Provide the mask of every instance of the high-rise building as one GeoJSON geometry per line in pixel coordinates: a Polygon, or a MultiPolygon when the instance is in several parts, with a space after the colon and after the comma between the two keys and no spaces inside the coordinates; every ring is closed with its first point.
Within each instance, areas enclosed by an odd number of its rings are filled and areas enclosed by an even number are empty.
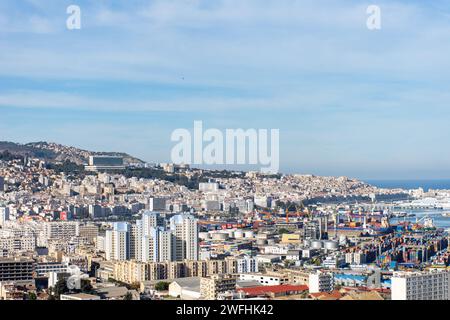
{"type": "Polygon", "coordinates": [[[145,211],[142,216],[142,235],[147,237],[150,233],[151,228],[162,227],[164,227],[165,222],[163,217],[161,217],[159,213],[155,212],[147,211],[145,211]]]}
{"type": "Polygon", "coordinates": [[[6,225],[5,224],[5,222],[9,220],[9,208],[7,207],[0,207],[0,226],[6,225]]]}
{"type": "Polygon", "coordinates": [[[130,259],[131,252],[130,251],[130,227],[129,223],[125,222],[115,222],[112,230],[106,230],[105,248],[106,260],[117,260],[122,261],[130,259]]]}
{"type": "Polygon", "coordinates": [[[3,192],[5,188],[4,181],[4,177],[0,176],[0,192],[3,192]]]}
{"type": "Polygon", "coordinates": [[[142,237],[142,261],[145,262],[173,261],[173,252],[172,248],[173,244],[172,236],[172,232],[165,230],[161,227],[151,227],[149,234],[142,237]]]}
{"type": "Polygon", "coordinates": [[[395,272],[391,280],[391,294],[392,300],[450,300],[450,272],[446,271],[431,271],[429,272],[395,272]]]}
{"type": "Polygon", "coordinates": [[[172,232],[168,230],[161,230],[159,233],[159,245],[158,249],[159,253],[159,261],[163,262],[164,261],[174,261],[173,238],[172,232]]]}
{"type": "Polygon", "coordinates": [[[142,254],[142,220],[137,220],[136,223],[131,225],[130,228],[130,259],[141,260],[142,254]]]}
{"type": "Polygon", "coordinates": [[[198,227],[197,220],[192,215],[184,214],[174,216],[170,220],[170,229],[173,234],[173,245],[174,251],[173,256],[174,260],[182,260],[186,259],[193,260],[198,260],[198,227]]]}

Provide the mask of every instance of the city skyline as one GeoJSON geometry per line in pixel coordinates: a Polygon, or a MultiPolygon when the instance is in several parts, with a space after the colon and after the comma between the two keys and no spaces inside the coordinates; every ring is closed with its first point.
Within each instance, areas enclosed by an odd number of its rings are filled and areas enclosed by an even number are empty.
{"type": "Polygon", "coordinates": [[[373,3],[328,1],[270,1],[263,7],[256,1],[137,1],[98,3],[78,0],[82,15],[82,30],[66,30],[66,9],[72,1],[3,1],[0,6],[0,110],[3,117],[0,126],[2,140],[24,143],[43,140],[74,146],[89,150],[126,152],[149,162],[170,162],[171,132],[178,128],[192,128],[194,120],[201,120],[210,128],[280,128],[280,171],[284,173],[308,173],[327,176],[348,176],[363,179],[442,179],[450,177],[450,170],[447,165],[450,152],[443,147],[450,134],[446,126],[450,116],[446,104],[449,79],[449,12],[443,0],[427,6],[417,1],[377,1],[382,13],[382,29],[374,31],[368,30],[366,8],[373,3]]]}

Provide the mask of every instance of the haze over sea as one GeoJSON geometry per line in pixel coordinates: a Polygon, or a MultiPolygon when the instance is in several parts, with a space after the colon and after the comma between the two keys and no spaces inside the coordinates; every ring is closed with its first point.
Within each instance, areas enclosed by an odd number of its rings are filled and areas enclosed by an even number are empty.
{"type": "Polygon", "coordinates": [[[369,179],[364,181],[374,186],[381,188],[393,188],[412,189],[416,189],[422,187],[426,192],[430,189],[450,189],[450,179],[445,179],[433,180],[429,179],[419,180],[373,180],[369,179]]]}

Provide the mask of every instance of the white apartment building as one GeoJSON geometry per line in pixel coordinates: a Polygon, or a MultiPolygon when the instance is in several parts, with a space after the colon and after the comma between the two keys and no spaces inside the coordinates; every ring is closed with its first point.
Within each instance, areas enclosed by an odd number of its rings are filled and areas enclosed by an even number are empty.
{"type": "Polygon", "coordinates": [[[9,252],[7,253],[12,253],[22,251],[34,251],[36,247],[37,242],[36,241],[36,237],[32,236],[24,236],[20,237],[0,237],[0,249],[6,250],[9,252]]]}
{"type": "Polygon", "coordinates": [[[6,222],[7,221],[9,220],[10,212],[8,207],[0,207],[0,226],[4,226],[6,222]]]}
{"type": "Polygon", "coordinates": [[[288,284],[289,282],[289,278],[287,275],[283,275],[267,274],[255,273],[257,274],[240,274],[238,278],[242,281],[258,281],[261,285],[268,286],[279,285],[288,284]]]}
{"type": "Polygon", "coordinates": [[[264,254],[283,255],[287,254],[289,250],[289,247],[287,246],[274,245],[270,246],[269,245],[264,247],[263,246],[264,254]]]}
{"type": "Polygon", "coordinates": [[[217,192],[219,189],[219,184],[215,182],[209,182],[205,183],[199,183],[199,191],[206,192],[217,192]]]}
{"type": "Polygon", "coordinates": [[[392,300],[450,300],[450,272],[434,270],[435,271],[423,272],[394,272],[391,282],[391,294],[392,300]]]}
{"type": "Polygon", "coordinates": [[[345,261],[345,257],[343,256],[336,255],[334,256],[328,256],[323,260],[322,265],[324,268],[333,269],[340,268],[344,266],[346,262],[345,261]]]}
{"type": "Polygon", "coordinates": [[[173,245],[174,251],[173,256],[174,260],[179,261],[186,259],[191,260],[198,260],[198,228],[197,219],[190,215],[184,214],[174,216],[170,220],[170,230],[172,231],[174,244],[173,245]]]}
{"type": "Polygon", "coordinates": [[[122,261],[130,259],[130,225],[125,222],[119,222],[113,224],[113,230],[107,230],[105,240],[105,252],[107,260],[117,260],[122,261]]]}
{"type": "Polygon", "coordinates": [[[355,253],[350,252],[345,254],[345,263],[352,265],[360,265],[365,263],[366,261],[366,256],[364,253],[360,252],[353,252],[355,253]]]}
{"type": "Polygon", "coordinates": [[[330,292],[334,290],[334,273],[330,272],[317,271],[317,272],[309,274],[309,292],[312,293],[326,292],[330,292]]]}
{"type": "Polygon", "coordinates": [[[79,222],[58,221],[56,222],[47,222],[44,229],[44,236],[48,239],[70,239],[74,237],[79,236],[79,222]]]}
{"type": "Polygon", "coordinates": [[[151,235],[150,234],[151,227],[152,228],[160,227],[164,227],[164,219],[156,212],[145,211],[142,215],[142,235],[145,236],[151,235]]]}
{"type": "Polygon", "coordinates": [[[135,224],[122,223],[115,223],[112,230],[106,231],[105,237],[97,236],[97,251],[104,251],[107,260],[121,260],[134,259],[138,261],[148,262],[180,261],[185,259],[192,260],[198,260],[198,230],[197,221],[193,216],[187,215],[175,215],[170,221],[170,230],[164,228],[165,221],[158,213],[146,211],[143,215],[141,220],[137,220],[135,224]]]}
{"type": "Polygon", "coordinates": [[[140,260],[144,262],[156,262],[173,261],[173,239],[171,231],[166,231],[160,227],[155,228],[151,228],[148,235],[142,236],[142,256],[140,260]]]}
{"type": "Polygon", "coordinates": [[[256,258],[253,258],[249,256],[241,256],[243,257],[238,257],[236,258],[237,268],[237,273],[241,274],[242,273],[255,273],[259,271],[258,264],[256,258]]]}
{"type": "Polygon", "coordinates": [[[105,252],[106,237],[104,236],[100,236],[100,235],[96,237],[96,250],[98,251],[105,252]]]}

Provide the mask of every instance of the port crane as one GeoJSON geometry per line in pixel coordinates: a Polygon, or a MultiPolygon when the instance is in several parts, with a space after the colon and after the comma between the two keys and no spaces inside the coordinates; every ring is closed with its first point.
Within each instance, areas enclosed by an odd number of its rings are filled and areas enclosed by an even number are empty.
{"type": "MultiPolygon", "coordinates": [[[[301,205],[298,205],[294,203],[290,204],[285,210],[286,216],[286,223],[290,222],[289,221],[289,218],[291,215],[292,214],[296,216],[296,217],[300,217],[304,215],[305,213],[300,210],[305,207],[302,201],[300,204],[301,205]],[[290,212],[291,207],[292,208],[295,208],[295,212],[290,212]]],[[[305,209],[307,217],[308,216],[310,216],[310,212],[308,208],[305,209]]]]}

